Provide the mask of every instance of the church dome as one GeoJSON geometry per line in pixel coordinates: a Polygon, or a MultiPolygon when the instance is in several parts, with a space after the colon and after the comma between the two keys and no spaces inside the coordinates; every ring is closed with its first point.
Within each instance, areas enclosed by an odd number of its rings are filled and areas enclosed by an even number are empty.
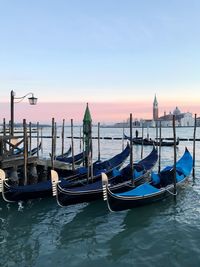
{"type": "Polygon", "coordinates": [[[181,112],[177,106],[173,112],[173,115],[180,115],[181,113],[181,112]]]}

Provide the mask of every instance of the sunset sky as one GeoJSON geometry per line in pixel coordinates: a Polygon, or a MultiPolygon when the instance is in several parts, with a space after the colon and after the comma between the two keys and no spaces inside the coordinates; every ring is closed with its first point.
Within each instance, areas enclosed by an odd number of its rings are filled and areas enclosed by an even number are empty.
{"type": "Polygon", "coordinates": [[[0,34],[1,38],[0,47],[0,107],[1,119],[10,119],[10,91],[14,90],[17,96],[22,96],[29,92],[33,92],[38,98],[38,105],[29,107],[27,100],[15,105],[15,120],[19,121],[25,118],[32,121],[49,122],[53,116],[60,123],[64,117],[68,122],[72,118],[77,122],[81,122],[83,118],[83,113],[88,102],[94,122],[111,123],[126,120],[131,112],[134,118],[152,118],[152,105],[155,93],[157,95],[160,116],[165,112],[172,111],[177,106],[184,112],[200,113],[199,103],[200,97],[200,26],[200,0],[170,0],[166,1],[154,0],[103,0],[99,1],[89,0],[29,0],[12,0],[6,1],[0,0],[0,34]]]}

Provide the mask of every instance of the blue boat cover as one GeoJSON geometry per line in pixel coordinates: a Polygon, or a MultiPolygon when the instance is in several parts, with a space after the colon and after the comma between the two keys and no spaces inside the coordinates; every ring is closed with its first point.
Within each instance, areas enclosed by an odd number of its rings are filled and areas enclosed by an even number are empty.
{"type": "Polygon", "coordinates": [[[184,174],[178,175],[180,174],[176,173],[176,182],[178,182],[182,181],[185,177],[185,175],[184,174]]]}
{"type": "MultiPolygon", "coordinates": [[[[120,175],[121,173],[118,169],[114,168],[112,171],[112,177],[116,177],[120,175]]],[[[103,172],[102,170],[101,172],[103,172]]]]}
{"type": "Polygon", "coordinates": [[[129,191],[121,193],[115,194],[118,196],[130,196],[128,197],[135,196],[143,196],[158,192],[160,191],[160,190],[151,185],[147,183],[145,183],[129,191]]]}
{"type": "Polygon", "coordinates": [[[78,173],[81,174],[86,174],[87,172],[87,168],[83,166],[78,168],[78,173]]]}
{"type": "Polygon", "coordinates": [[[191,173],[193,162],[192,156],[191,155],[187,149],[184,155],[184,159],[183,160],[179,160],[176,165],[176,166],[177,171],[180,167],[182,173],[186,176],[187,176],[191,173]]]}
{"type": "Polygon", "coordinates": [[[134,173],[133,178],[136,179],[143,175],[144,171],[143,173],[143,169],[142,171],[138,171],[135,169],[134,168],[134,173]]]}
{"type": "Polygon", "coordinates": [[[66,188],[67,191],[76,192],[86,191],[87,193],[87,191],[92,192],[92,190],[102,190],[102,181],[96,181],[98,182],[94,182],[90,184],[86,184],[83,186],[79,186],[70,188],[66,188]]]}
{"type": "MultiPolygon", "coordinates": [[[[177,161],[176,166],[177,171],[180,171],[182,173],[186,176],[188,176],[190,173],[192,169],[193,160],[191,155],[190,153],[186,148],[186,150],[182,157],[177,161]]],[[[162,173],[166,171],[172,170],[173,169],[173,165],[171,166],[167,166],[160,172],[162,173]]]]}
{"type": "Polygon", "coordinates": [[[153,185],[155,185],[160,183],[160,178],[158,174],[152,171],[151,174],[151,180],[153,185]]]}

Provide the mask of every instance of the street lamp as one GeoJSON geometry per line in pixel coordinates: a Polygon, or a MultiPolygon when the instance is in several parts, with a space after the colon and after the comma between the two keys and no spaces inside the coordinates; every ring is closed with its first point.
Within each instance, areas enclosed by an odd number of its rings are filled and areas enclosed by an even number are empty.
{"type": "Polygon", "coordinates": [[[32,96],[28,98],[30,106],[31,105],[36,105],[37,103],[37,98],[35,98],[33,93],[28,93],[25,95],[21,97],[17,97],[16,98],[15,93],[12,89],[10,96],[11,96],[11,100],[10,105],[11,103],[10,109],[11,113],[10,128],[10,132],[13,137],[14,131],[14,103],[18,103],[22,101],[23,99],[29,95],[30,95],[32,96]],[[15,102],[14,100],[16,99],[17,101],[15,102]]]}

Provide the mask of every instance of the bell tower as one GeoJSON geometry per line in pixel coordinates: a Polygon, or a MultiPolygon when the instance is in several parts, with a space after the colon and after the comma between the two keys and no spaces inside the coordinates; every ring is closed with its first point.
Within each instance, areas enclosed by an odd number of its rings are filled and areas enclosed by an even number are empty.
{"type": "Polygon", "coordinates": [[[156,93],[155,95],[153,105],[153,119],[154,121],[158,120],[158,102],[156,97],[156,93]]]}

